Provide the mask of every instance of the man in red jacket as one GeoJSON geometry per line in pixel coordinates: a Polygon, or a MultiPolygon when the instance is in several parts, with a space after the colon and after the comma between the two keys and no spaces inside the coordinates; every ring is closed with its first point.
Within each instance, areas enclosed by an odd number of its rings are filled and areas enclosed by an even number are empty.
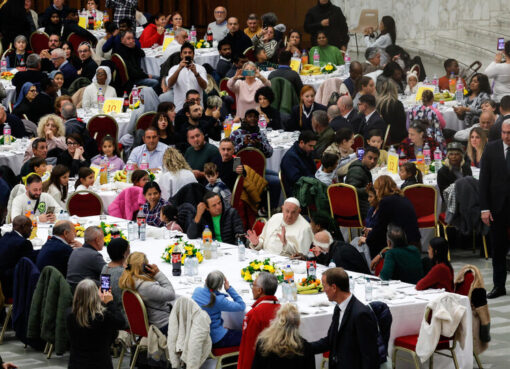
{"type": "Polygon", "coordinates": [[[277,278],[272,274],[263,271],[255,280],[252,286],[252,290],[253,298],[256,300],[251,309],[245,316],[243,323],[242,339],[241,339],[238,362],[238,369],[251,369],[252,363],[255,352],[256,340],[261,331],[268,327],[271,321],[275,317],[277,310],[281,307],[275,295],[278,285],[277,278]]]}

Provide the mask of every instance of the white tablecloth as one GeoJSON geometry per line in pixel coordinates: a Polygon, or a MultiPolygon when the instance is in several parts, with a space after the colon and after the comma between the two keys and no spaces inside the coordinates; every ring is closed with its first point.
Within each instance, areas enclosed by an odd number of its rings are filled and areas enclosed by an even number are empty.
{"type": "MultiPolygon", "coordinates": [[[[310,85],[317,91],[322,83],[328,79],[335,78],[339,78],[343,80],[350,76],[345,71],[345,66],[337,66],[337,70],[331,74],[309,75],[300,75],[301,80],[304,85],[310,85]]],[[[261,71],[262,75],[267,78],[272,71],[261,71]]]]}
{"type": "MultiPolygon", "coordinates": [[[[118,131],[117,142],[124,134],[128,133],[128,128],[131,115],[132,112],[129,108],[126,113],[114,114],[110,114],[116,121],[118,125],[118,131]]],[[[99,110],[96,108],[89,108],[87,109],[78,109],[77,111],[78,117],[82,119],[86,125],[91,117],[99,113],[99,110]]]]}
{"type": "MultiPolygon", "coordinates": [[[[448,101],[443,105],[438,103],[438,109],[442,114],[445,120],[445,127],[453,130],[458,131],[464,129],[465,125],[464,121],[459,119],[453,109],[453,107],[458,105],[456,101],[448,101]]],[[[415,95],[412,95],[407,97],[400,96],[401,101],[404,105],[406,112],[409,112],[413,107],[421,105],[421,102],[416,102],[415,95]]]]}
{"type": "Polygon", "coordinates": [[[1,101],[2,105],[8,109],[9,105],[12,102],[14,105],[16,98],[16,90],[15,86],[13,86],[10,80],[8,80],[0,79],[0,81],[2,84],[6,91],[7,96],[1,101]]]}
{"type": "MultiPolygon", "coordinates": [[[[87,30],[95,36],[97,40],[98,40],[106,36],[106,32],[102,27],[101,29],[93,30],[87,30]]],[[[136,38],[139,38],[141,35],[144,29],[143,27],[137,27],[136,30],[136,38]]]]}
{"type": "MultiPolygon", "coordinates": [[[[239,271],[254,259],[262,260],[268,257],[279,266],[292,265],[297,280],[306,274],[305,262],[297,261],[290,262],[287,258],[246,249],[246,261],[238,262],[237,247],[233,245],[221,244],[218,251],[219,259],[203,261],[199,268],[200,281],[184,276],[176,277],[172,276],[172,265],[162,261],[161,256],[165,248],[172,241],[161,237],[163,230],[148,226],[148,241],[131,240],[131,252],[138,251],[143,252],[147,255],[149,262],[157,264],[159,269],[169,278],[178,296],[190,297],[195,288],[202,286],[207,274],[214,270],[221,269],[231,284],[242,297],[246,304],[246,311],[241,313],[223,313],[224,326],[235,329],[241,329],[243,316],[250,309],[253,302],[249,284],[242,279],[239,271]]],[[[378,282],[374,283],[374,299],[386,302],[390,308],[393,319],[389,343],[390,356],[393,348],[393,342],[396,337],[418,333],[427,303],[440,295],[441,291],[415,291],[414,286],[395,281],[388,286],[381,286],[378,282]]],[[[328,302],[326,295],[322,293],[317,295],[298,295],[297,305],[302,313],[300,330],[303,337],[310,342],[326,336],[330,324],[334,306],[328,302]]],[[[456,350],[460,368],[469,369],[473,368],[472,339],[472,317],[470,304],[467,297],[459,296],[461,302],[466,308],[467,319],[466,334],[466,343],[463,350],[458,344],[456,350]]],[[[48,224],[39,224],[38,237],[34,243],[36,249],[40,247],[47,236],[48,224]]],[[[452,368],[451,359],[434,355],[434,368],[452,368]]],[[[86,227],[99,224],[99,216],[83,218],[71,217],[74,222],[78,221],[86,227]]],[[[365,303],[364,284],[356,283],[354,294],[361,302],[365,303]]],[[[127,221],[107,216],[107,222],[116,222],[127,236],[127,221]]],[[[109,258],[105,247],[101,252],[107,263],[109,258]]],[[[319,277],[326,268],[320,265],[317,270],[319,277]]],[[[1,228],[5,231],[10,230],[10,225],[6,225],[1,228]]],[[[209,361],[202,367],[210,367],[214,364],[209,361]]],[[[281,298],[281,290],[279,286],[276,296],[281,298]]],[[[317,369],[321,359],[321,355],[317,355],[317,369]]],[[[349,272],[355,279],[359,274],[349,272]]]]}
{"type": "MultiPolygon", "coordinates": [[[[155,75],[159,76],[160,72],[160,66],[167,60],[163,55],[162,46],[155,48],[147,48],[143,49],[146,55],[142,60],[142,67],[147,74],[155,75]]],[[[206,49],[195,49],[195,63],[201,65],[207,63],[215,68],[219,59],[219,54],[216,48],[208,48],[206,49]]]]}
{"type": "Polygon", "coordinates": [[[0,145],[0,165],[5,165],[11,168],[15,175],[19,175],[23,162],[24,154],[29,144],[28,139],[26,143],[22,143],[20,139],[13,143],[13,144],[8,146],[0,145]]]}

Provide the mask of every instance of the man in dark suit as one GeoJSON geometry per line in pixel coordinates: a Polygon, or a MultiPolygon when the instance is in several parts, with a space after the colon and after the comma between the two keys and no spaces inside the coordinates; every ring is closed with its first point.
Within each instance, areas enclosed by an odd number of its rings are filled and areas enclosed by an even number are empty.
{"type": "Polygon", "coordinates": [[[13,279],[15,267],[19,260],[23,257],[28,257],[35,260],[36,254],[33,249],[32,243],[28,239],[32,230],[32,223],[30,219],[22,214],[13,218],[13,231],[6,233],[0,240],[0,280],[3,293],[6,298],[11,298],[13,295],[13,279]]]}
{"type": "Polygon", "coordinates": [[[336,302],[331,324],[327,336],[317,341],[310,343],[315,354],[322,353],[329,351],[329,369],[376,369],[380,367],[377,341],[378,331],[377,323],[371,309],[359,301],[349,290],[349,277],[343,268],[331,268],[322,274],[322,283],[329,301],[336,302]]]}
{"type": "Polygon", "coordinates": [[[234,17],[230,17],[227,22],[227,27],[229,31],[228,35],[223,39],[231,44],[231,51],[233,56],[235,55],[239,56],[243,54],[245,50],[253,45],[251,40],[243,31],[239,29],[239,23],[238,19],[234,17]]]}
{"type": "Polygon", "coordinates": [[[67,274],[67,269],[68,261],[74,247],[82,247],[81,243],[75,240],[76,234],[75,228],[73,223],[69,221],[58,221],[53,228],[53,236],[44,244],[37,257],[36,263],[38,268],[42,271],[43,268],[47,266],[52,266],[59,270],[65,277],[67,274]]]}
{"type": "Polygon", "coordinates": [[[495,298],[501,296],[506,295],[505,283],[507,274],[506,269],[506,261],[507,253],[510,247],[509,231],[510,223],[510,119],[503,121],[501,128],[501,139],[488,143],[485,149],[483,156],[480,174],[480,196],[481,218],[484,223],[490,227],[492,243],[493,287],[492,291],[486,296],[489,298],[495,298]]]}
{"type": "Polygon", "coordinates": [[[29,120],[32,116],[31,122],[38,122],[41,117],[48,114],[54,113],[54,102],[56,98],[58,88],[55,81],[52,80],[47,77],[43,77],[40,81],[40,92],[35,98],[32,103],[33,107],[31,110],[31,115],[29,115],[29,120]]]}
{"type": "Polygon", "coordinates": [[[358,111],[364,116],[364,120],[361,125],[359,133],[366,137],[369,131],[373,129],[377,129],[381,132],[386,132],[387,125],[376,110],[376,98],[372,95],[367,94],[361,96],[359,100],[358,111]]]}
{"type": "Polygon", "coordinates": [[[278,69],[271,72],[268,77],[269,80],[276,77],[280,77],[285,79],[291,82],[294,87],[297,96],[300,96],[300,94],[303,84],[299,74],[290,68],[290,62],[293,54],[289,51],[282,51],[278,58],[278,69]]]}
{"type": "Polygon", "coordinates": [[[35,54],[30,54],[27,58],[26,62],[27,70],[25,71],[20,71],[15,74],[11,82],[16,88],[16,96],[18,96],[21,89],[24,83],[29,82],[34,83],[38,82],[42,79],[44,75],[41,71],[41,59],[39,55],[35,54]]]}
{"type": "Polygon", "coordinates": [[[492,141],[501,139],[501,132],[502,122],[510,118],[510,95],[502,97],[499,108],[500,114],[498,118],[494,124],[490,127],[489,132],[489,141],[492,141]]]}
{"type": "Polygon", "coordinates": [[[353,130],[355,134],[359,133],[364,118],[353,106],[353,101],[351,97],[347,95],[339,97],[336,107],[338,108],[339,113],[333,117],[329,125],[336,131],[343,127],[348,127],[353,130]]]}
{"type": "Polygon", "coordinates": [[[61,71],[64,77],[64,88],[68,88],[74,80],[78,77],[77,72],[75,68],[66,58],[64,50],[60,48],[58,48],[51,51],[51,60],[55,68],[61,71]]]}

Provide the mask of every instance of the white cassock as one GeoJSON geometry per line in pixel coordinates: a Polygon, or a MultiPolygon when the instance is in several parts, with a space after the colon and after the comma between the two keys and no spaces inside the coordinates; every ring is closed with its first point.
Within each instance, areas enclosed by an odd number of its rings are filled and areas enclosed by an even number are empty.
{"type": "Polygon", "coordinates": [[[300,214],[294,224],[290,225],[285,224],[282,213],[278,213],[271,217],[264,227],[262,232],[259,237],[259,244],[255,247],[250,244],[251,247],[259,250],[262,248],[269,253],[288,256],[298,253],[306,255],[313,241],[313,233],[309,224],[300,214]],[[278,236],[282,230],[283,225],[285,229],[286,246],[283,245],[278,236]]]}

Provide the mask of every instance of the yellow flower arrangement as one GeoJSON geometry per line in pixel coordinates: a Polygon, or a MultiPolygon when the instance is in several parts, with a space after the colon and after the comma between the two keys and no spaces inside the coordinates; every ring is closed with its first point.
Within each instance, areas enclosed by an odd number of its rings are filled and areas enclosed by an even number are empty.
{"type": "Polygon", "coordinates": [[[126,236],[123,233],[117,226],[116,224],[108,224],[104,222],[100,222],[100,228],[102,229],[104,236],[104,242],[105,246],[108,246],[112,239],[117,238],[122,238],[125,240],[127,240],[126,236]]]}
{"type": "Polygon", "coordinates": [[[336,66],[330,63],[326,64],[321,70],[321,73],[324,74],[329,74],[334,72],[335,70],[336,72],[336,66]]]}
{"type": "Polygon", "coordinates": [[[175,249],[177,248],[182,255],[181,258],[181,263],[184,264],[186,257],[196,257],[199,263],[202,263],[203,259],[204,259],[202,253],[192,244],[188,242],[184,242],[180,237],[177,242],[168,246],[163,253],[161,257],[163,261],[168,262],[166,263],[171,263],[171,256],[175,249]]]}
{"type": "Polygon", "coordinates": [[[267,272],[275,275],[280,283],[283,281],[283,271],[272,262],[267,258],[264,261],[254,260],[248,264],[249,265],[241,270],[241,275],[244,280],[248,282],[253,282],[261,272],[267,272]]]}

